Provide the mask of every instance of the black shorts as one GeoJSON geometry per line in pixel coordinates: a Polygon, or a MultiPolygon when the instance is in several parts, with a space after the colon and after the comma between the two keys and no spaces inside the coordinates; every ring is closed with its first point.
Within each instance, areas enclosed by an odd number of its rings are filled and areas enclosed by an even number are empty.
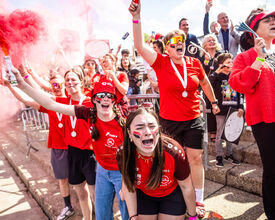
{"type": "Polygon", "coordinates": [[[91,150],[81,150],[81,149],[70,146],[68,146],[68,150],[69,168],[69,183],[73,185],[75,185],[80,184],[86,180],[87,184],[91,185],[95,185],[96,171],[96,163],[94,155],[94,152],[91,150]]]}
{"type": "Polygon", "coordinates": [[[167,120],[160,117],[160,123],[162,130],[163,133],[166,134],[177,141],[184,147],[188,147],[194,149],[202,149],[203,143],[204,123],[205,123],[203,118],[201,117],[192,120],[184,121],[177,121],[167,120]]]}
{"type": "Polygon", "coordinates": [[[51,162],[54,174],[56,179],[67,179],[69,174],[69,169],[68,154],[68,150],[62,149],[51,149],[51,162]]]}
{"type": "Polygon", "coordinates": [[[166,196],[162,197],[153,197],[149,196],[144,193],[139,189],[136,190],[137,196],[137,211],[139,215],[154,215],[160,213],[164,214],[177,216],[184,215],[186,211],[186,205],[183,197],[182,192],[179,186],[177,186],[177,187],[173,192],[166,196]]]}

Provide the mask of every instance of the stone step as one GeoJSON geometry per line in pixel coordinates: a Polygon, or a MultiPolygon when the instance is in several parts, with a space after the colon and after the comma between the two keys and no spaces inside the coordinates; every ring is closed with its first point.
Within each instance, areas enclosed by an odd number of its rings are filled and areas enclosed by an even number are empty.
{"type": "Polygon", "coordinates": [[[261,186],[262,188],[262,168],[256,165],[249,164],[245,163],[241,163],[241,164],[237,166],[230,163],[231,162],[224,161],[224,168],[219,168],[215,166],[216,161],[215,157],[210,155],[209,158],[209,166],[205,173],[206,179],[222,184],[226,186],[230,186],[253,194],[262,195],[261,186]]]}

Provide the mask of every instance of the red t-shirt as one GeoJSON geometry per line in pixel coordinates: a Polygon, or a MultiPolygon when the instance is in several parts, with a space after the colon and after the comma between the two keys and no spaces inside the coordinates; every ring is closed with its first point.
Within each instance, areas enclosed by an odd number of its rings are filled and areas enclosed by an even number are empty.
{"type": "MultiPolygon", "coordinates": [[[[80,149],[83,150],[85,149],[90,150],[92,149],[92,141],[91,136],[89,130],[89,126],[87,122],[85,120],[81,119],[77,119],[74,131],[76,132],[76,136],[74,137],[71,135],[73,131],[73,130],[70,117],[71,118],[75,118],[72,116],[69,116],[65,117],[65,142],[66,144],[80,149]]],[[[70,102],[71,97],[64,98],[56,97],[57,102],[60,102],[65,104],[69,104],[70,102]]],[[[86,97],[82,104],[83,105],[88,107],[92,107],[93,105],[89,97],[86,97]]],[[[79,104],[79,101],[74,101],[73,99],[71,105],[75,105],[79,104]]]]}
{"type": "MultiPolygon", "coordinates": [[[[95,140],[92,140],[93,149],[98,163],[106,170],[118,170],[118,166],[116,160],[116,156],[117,148],[122,144],[123,140],[123,132],[122,128],[115,119],[111,120],[112,121],[105,122],[97,118],[95,125],[99,133],[99,139],[95,140]]],[[[75,106],[76,118],[83,119],[88,122],[91,127],[92,124],[90,117],[90,108],[83,106],[75,106]]]]}
{"type": "MultiPolygon", "coordinates": [[[[161,185],[157,188],[153,190],[146,187],[148,178],[150,177],[152,162],[149,158],[144,156],[140,157],[138,153],[136,153],[136,168],[137,172],[136,177],[136,188],[140,189],[146,194],[153,197],[163,197],[168,195],[173,192],[173,191],[178,185],[177,180],[184,180],[189,176],[190,172],[189,164],[187,158],[183,149],[176,141],[172,143],[164,144],[164,154],[165,160],[163,167],[163,172],[161,185]],[[148,159],[148,163],[143,159],[148,159]]],[[[117,156],[118,164],[120,167],[122,156],[122,152],[123,148],[122,147],[118,149],[117,156]]]]}
{"type": "Polygon", "coordinates": [[[48,114],[49,122],[49,127],[48,144],[48,148],[59,149],[68,149],[68,148],[64,140],[65,125],[65,121],[64,118],[68,116],[62,115],[62,120],[61,118],[60,122],[55,111],[48,110],[42,106],[41,105],[39,111],[48,114]],[[63,126],[62,128],[58,127],[59,122],[60,124],[61,122],[63,126]]]}
{"type": "MultiPolygon", "coordinates": [[[[159,91],[160,97],[160,111],[159,113],[161,117],[168,120],[179,121],[184,121],[191,120],[200,116],[200,101],[198,97],[199,93],[198,89],[199,81],[205,78],[205,73],[201,64],[199,60],[195,58],[186,56],[184,57],[186,62],[187,72],[187,86],[186,91],[188,92],[188,96],[184,98],[182,94],[184,90],[183,86],[171,64],[169,56],[158,54],[156,60],[152,66],[156,73],[158,80],[159,91]]],[[[183,66],[175,64],[184,81],[183,66]]]]}

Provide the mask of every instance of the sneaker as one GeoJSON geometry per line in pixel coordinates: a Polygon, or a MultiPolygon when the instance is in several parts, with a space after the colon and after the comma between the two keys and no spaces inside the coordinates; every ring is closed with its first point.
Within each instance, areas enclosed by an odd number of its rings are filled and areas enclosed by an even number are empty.
{"type": "Polygon", "coordinates": [[[228,156],[226,155],[224,158],[225,160],[230,161],[231,159],[232,164],[235,165],[240,165],[240,162],[236,159],[234,158],[232,154],[228,156]]]}
{"type": "Polygon", "coordinates": [[[222,156],[217,156],[216,159],[216,167],[224,167],[223,160],[222,156]]]}
{"type": "Polygon", "coordinates": [[[75,212],[73,208],[71,206],[71,208],[67,206],[64,208],[63,209],[61,213],[57,218],[57,220],[65,220],[72,216],[72,214],[73,216],[75,212]]]}

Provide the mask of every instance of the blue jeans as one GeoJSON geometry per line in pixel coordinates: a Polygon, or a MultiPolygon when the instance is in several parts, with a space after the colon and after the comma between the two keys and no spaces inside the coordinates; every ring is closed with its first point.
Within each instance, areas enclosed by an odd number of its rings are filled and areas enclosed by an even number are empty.
{"type": "Polygon", "coordinates": [[[122,220],[128,220],[129,217],[126,202],[121,200],[119,194],[120,189],[121,191],[122,177],[120,171],[111,171],[107,170],[102,167],[97,163],[96,179],[95,190],[95,209],[96,219],[99,220],[113,220],[113,204],[115,193],[116,195],[119,203],[119,207],[121,215],[122,220]]]}

